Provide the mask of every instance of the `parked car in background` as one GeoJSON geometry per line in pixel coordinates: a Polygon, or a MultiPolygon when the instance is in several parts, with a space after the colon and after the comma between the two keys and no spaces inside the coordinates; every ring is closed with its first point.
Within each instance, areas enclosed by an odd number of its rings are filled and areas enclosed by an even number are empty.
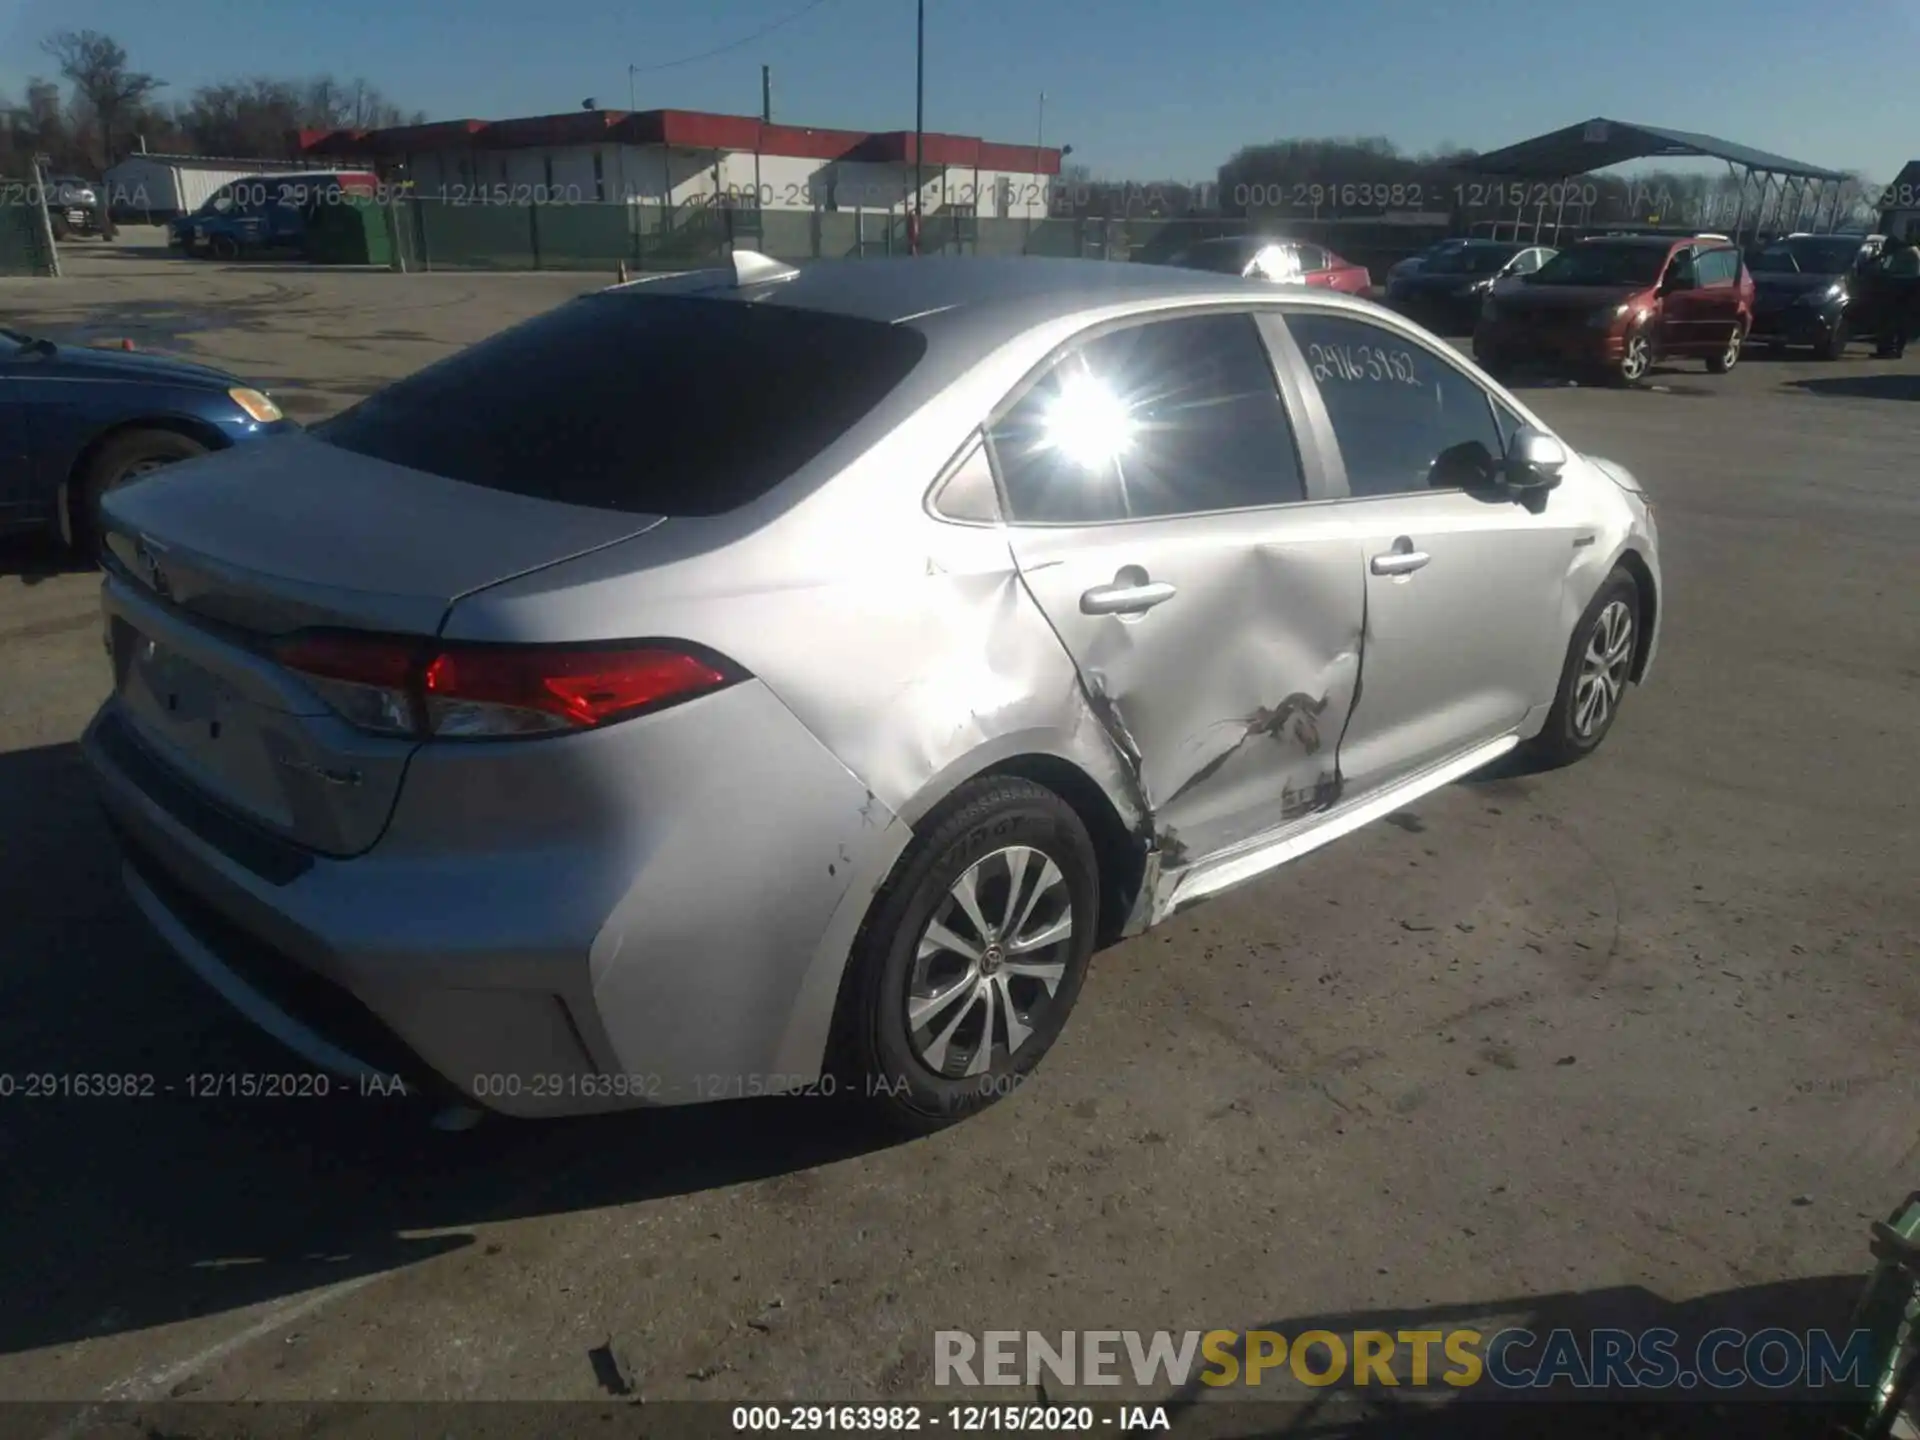
{"type": "Polygon", "coordinates": [[[107,225],[99,189],[95,183],[75,175],[48,176],[45,182],[48,217],[55,241],[63,241],[75,235],[96,236],[102,234],[107,225]]]}
{"type": "Polygon", "coordinates": [[[297,429],[267,394],[220,370],[158,355],[66,345],[0,327],[0,531],[47,529],[81,542],[91,534],[100,497],[128,481],[167,464],[297,429]]]}
{"type": "Polygon", "coordinates": [[[1549,247],[1506,241],[1470,240],[1429,257],[1416,272],[1388,280],[1386,302],[1414,320],[1447,335],[1472,332],[1483,301],[1500,281],[1532,274],[1557,252],[1549,247]]]}
{"type": "Polygon", "coordinates": [[[1281,865],[1525,745],[1547,764],[1591,754],[1653,659],[1662,602],[1653,510],[1620,466],[1578,454],[1453,349],[1383,308],[1331,293],[1152,265],[976,257],[790,267],[738,250],[728,266],[591,293],[412,374],[308,432],[171,469],[108,495],[102,603],[114,688],[82,742],[123,845],[129,891],[153,927],[201,978],[324,1072],[414,1077],[475,1106],[534,1116],[795,1090],[852,1093],[912,1131],[956,1121],[1018,1088],[1067,1023],[1093,951],[1281,865]]]}
{"type": "Polygon", "coordinates": [[[370,171],[299,171],[256,176],[233,182],[215,193],[199,211],[170,225],[170,245],[177,230],[180,248],[191,254],[232,261],[248,254],[305,249],[307,222],[317,206],[340,203],[345,196],[371,197],[378,192],[379,179],[370,171]]]}
{"type": "Polygon", "coordinates": [[[1466,238],[1446,238],[1434,243],[1417,253],[1395,263],[1387,272],[1386,283],[1390,287],[1395,280],[1416,274],[1434,257],[1470,243],[1466,238]]]}
{"type": "Polygon", "coordinates": [[[1583,371],[1599,371],[1628,383],[1639,381],[1657,359],[1701,358],[1710,372],[1723,374],[1737,363],[1753,319],[1755,286],[1735,245],[1720,237],[1673,238],[1662,235],[1617,235],[1575,241],[1533,273],[1487,296],[1474,332],[1474,356],[1493,370],[1531,361],[1583,371]]]}
{"type": "Polygon", "coordinates": [[[1163,263],[1172,266],[1273,281],[1277,283],[1295,283],[1353,294],[1365,294],[1373,284],[1367,268],[1351,263],[1324,247],[1313,243],[1277,237],[1239,236],[1205,240],[1173,253],[1163,263]]]}
{"type": "Polygon", "coordinates": [[[1838,359],[1851,339],[1871,339],[1878,333],[1885,287],[1876,285],[1873,262],[1883,247],[1873,239],[1855,235],[1807,235],[1790,235],[1763,246],[1749,262],[1756,286],[1753,338],[1772,347],[1807,346],[1821,359],[1838,359]]]}

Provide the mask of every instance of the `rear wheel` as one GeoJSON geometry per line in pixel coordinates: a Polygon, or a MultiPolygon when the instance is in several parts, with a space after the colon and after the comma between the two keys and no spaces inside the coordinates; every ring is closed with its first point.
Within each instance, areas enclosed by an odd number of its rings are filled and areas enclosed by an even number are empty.
{"type": "Polygon", "coordinates": [[[110,438],[88,460],[73,491],[75,509],[70,518],[77,544],[91,545],[99,534],[99,507],[106,493],[160,467],[207,453],[207,447],[191,437],[170,430],[145,428],[124,431],[110,438]]]}
{"type": "Polygon", "coordinates": [[[1631,674],[1639,643],[1641,622],[1639,592],[1633,577],[1617,568],[1601,587],[1576,625],[1569,645],[1556,698],[1541,732],[1528,744],[1533,759],[1550,766],[1565,765],[1585,757],[1599,747],[1617,716],[1631,674]]]}
{"type": "Polygon", "coordinates": [[[1100,889],[1093,845],[1078,815],[1057,794],[1023,778],[987,777],[957,791],[911,844],[877,898],[855,946],[842,1003],[839,1066],[885,1124],[908,1133],[927,1133],[972,1115],[1017,1088],[1056,1040],[1077,997],[1093,946],[1100,889]]]}
{"type": "Polygon", "coordinates": [[[1706,359],[1706,368],[1710,373],[1721,374],[1729,372],[1737,363],[1741,355],[1745,334],[1744,328],[1736,323],[1733,327],[1725,348],[1719,353],[1706,359]]]}

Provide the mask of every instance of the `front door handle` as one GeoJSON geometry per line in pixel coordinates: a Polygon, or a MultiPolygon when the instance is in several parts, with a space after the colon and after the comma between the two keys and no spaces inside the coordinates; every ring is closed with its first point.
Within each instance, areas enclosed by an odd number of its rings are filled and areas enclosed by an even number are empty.
{"type": "Polygon", "coordinates": [[[1125,615],[1142,613],[1173,597],[1177,592],[1172,583],[1143,580],[1139,583],[1115,583],[1093,587],[1083,592],[1080,601],[1081,613],[1088,615],[1125,615]]]}
{"type": "Polygon", "coordinates": [[[1409,574],[1427,565],[1431,557],[1425,552],[1409,550],[1396,550],[1374,556],[1371,562],[1372,574],[1384,576],[1397,576],[1409,574]]]}

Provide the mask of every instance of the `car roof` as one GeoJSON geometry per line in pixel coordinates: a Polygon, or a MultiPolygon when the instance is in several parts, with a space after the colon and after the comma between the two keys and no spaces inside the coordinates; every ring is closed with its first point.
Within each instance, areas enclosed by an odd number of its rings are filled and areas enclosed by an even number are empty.
{"type": "MultiPolygon", "coordinates": [[[[736,301],[789,307],[889,324],[910,324],[937,340],[950,360],[960,363],[1048,323],[1098,311],[1189,304],[1309,304],[1376,316],[1388,313],[1370,301],[1324,289],[1280,285],[1223,273],[1136,262],[1032,257],[931,256],[817,261],[783,278],[738,280],[734,271],[709,270],[646,278],[611,287],[601,293],[681,294],[725,302],[736,301]]],[[[752,275],[758,266],[787,267],[736,250],[733,261],[752,275]]]]}
{"type": "Polygon", "coordinates": [[[1606,234],[1586,237],[1573,241],[1570,245],[1609,245],[1651,249],[1656,248],[1669,249],[1677,245],[1696,243],[1698,236],[1684,235],[1606,234]]]}
{"type": "Polygon", "coordinates": [[[1130,262],[1032,257],[940,256],[825,260],[801,267],[793,277],[768,284],[737,287],[733,292],[741,298],[892,323],[964,309],[1017,303],[1035,320],[1109,305],[1225,294],[1272,299],[1271,283],[1174,267],[1130,262]]]}

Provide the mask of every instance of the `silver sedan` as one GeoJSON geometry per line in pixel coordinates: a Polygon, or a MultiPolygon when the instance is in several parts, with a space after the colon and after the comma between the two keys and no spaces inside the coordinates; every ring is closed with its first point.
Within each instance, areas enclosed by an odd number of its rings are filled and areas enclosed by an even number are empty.
{"type": "Polygon", "coordinates": [[[1662,598],[1652,506],[1626,470],[1567,448],[1511,394],[1426,332],[1363,300],[1160,267],[1048,260],[919,259],[787,266],[737,253],[727,269],[639,281],[580,299],[416,373],[303,436],[161,470],[106,500],[104,615],[116,686],[84,740],[124,847],[131,896],[171,949],[242,1012],[331,1073],[416,1080],[473,1109],[544,1115],[784,1092],[852,1092],[914,1130],[958,1120],[1015,1087],[1060,1035],[1094,952],[1387,814],[1521,746],[1549,765],[1591,753],[1652,661],[1662,598]]]}

